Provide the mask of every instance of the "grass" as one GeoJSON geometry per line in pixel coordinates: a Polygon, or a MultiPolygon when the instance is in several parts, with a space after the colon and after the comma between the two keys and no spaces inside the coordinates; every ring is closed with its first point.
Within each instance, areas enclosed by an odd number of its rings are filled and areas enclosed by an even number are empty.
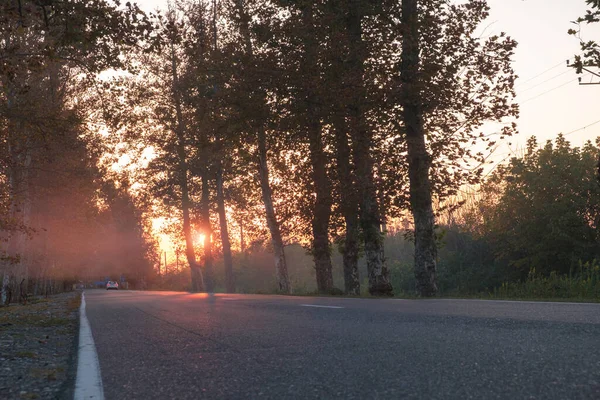
{"type": "Polygon", "coordinates": [[[33,304],[48,303],[49,301],[48,299],[40,296],[36,297],[32,297],[28,300],[28,304],[33,304]]]}
{"type": "Polygon", "coordinates": [[[548,276],[537,275],[535,270],[531,270],[526,280],[519,282],[506,282],[496,289],[489,295],[494,298],[523,298],[544,299],[591,301],[600,301],[600,267],[596,261],[591,263],[579,263],[579,268],[576,274],[571,270],[568,275],[559,275],[553,272],[548,276]]]}
{"type": "MultiPolygon", "coordinates": [[[[524,282],[506,283],[492,292],[484,292],[476,294],[466,293],[441,294],[431,298],[436,299],[459,299],[492,300],[533,301],[600,303],[600,284],[585,280],[579,281],[574,278],[570,280],[564,278],[552,277],[550,278],[539,278],[534,281],[530,280],[524,282]]],[[[359,295],[344,295],[321,294],[316,291],[294,292],[288,296],[303,297],[355,298],[368,299],[387,299],[391,298],[413,300],[424,299],[414,294],[403,292],[392,297],[376,297],[363,293],[359,295]]],[[[276,295],[281,293],[264,291],[260,294],[276,295]]]]}
{"type": "Polygon", "coordinates": [[[37,354],[31,351],[20,351],[16,353],[15,356],[21,358],[36,358],[37,356],[37,354]]]}
{"type": "Polygon", "coordinates": [[[31,314],[27,315],[17,315],[5,314],[0,316],[0,324],[26,325],[30,326],[41,327],[51,327],[68,325],[71,321],[68,318],[50,317],[43,315],[35,315],[31,314]]]}
{"type": "Polygon", "coordinates": [[[59,326],[68,325],[71,321],[67,318],[49,317],[51,318],[42,318],[38,320],[33,322],[32,325],[40,327],[52,327],[59,326]]]}
{"type": "Polygon", "coordinates": [[[67,301],[67,309],[70,311],[75,311],[79,309],[81,304],[81,294],[78,294],[76,297],[72,298],[67,301]]]}
{"type": "Polygon", "coordinates": [[[33,400],[41,398],[39,397],[41,396],[37,393],[33,392],[29,392],[25,393],[22,393],[20,396],[21,399],[33,400]]]}
{"type": "Polygon", "coordinates": [[[46,300],[36,303],[32,303],[25,305],[13,305],[9,307],[0,308],[0,329],[2,329],[2,325],[10,326],[11,325],[41,327],[54,327],[67,326],[73,322],[73,321],[65,316],[70,313],[77,310],[80,306],[82,296],[78,295],[67,300],[65,308],[61,308],[52,314],[48,312],[50,308],[52,300],[46,300]]]}
{"type": "Polygon", "coordinates": [[[49,381],[53,381],[57,380],[58,376],[64,372],[64,368],[60,367],[55,368],[31,368],[29,372],[31,377],[36,378],[41,378],[45,379],[49,381]]]}

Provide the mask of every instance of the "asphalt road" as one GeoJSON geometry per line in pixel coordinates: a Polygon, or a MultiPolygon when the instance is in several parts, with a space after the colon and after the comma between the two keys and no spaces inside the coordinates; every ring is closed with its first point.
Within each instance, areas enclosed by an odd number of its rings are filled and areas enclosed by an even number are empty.
{"type": "Polygon", "coordinates": [[[387,300],[240,295],[213,295],[164,292],[142,292],[87,290],[87,313],[98,352],[105,396],[112,399],[371,399],[600,399],[600,304],[542,303],[464,300],[387,300]]]}

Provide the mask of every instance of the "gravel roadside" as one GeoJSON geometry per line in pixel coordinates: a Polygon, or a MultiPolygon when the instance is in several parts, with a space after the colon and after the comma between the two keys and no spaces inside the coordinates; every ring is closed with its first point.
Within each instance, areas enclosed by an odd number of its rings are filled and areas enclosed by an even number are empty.
{"type": "Polygon", "coordinates": [[[73,381],[75,372],[78,325],[78,312],[81,296],[79,292],[70,292],[43,298],[33,304],[23,305],[14,305],[0,308],[0,399],[71,399],[73,394],[73,381]]]}

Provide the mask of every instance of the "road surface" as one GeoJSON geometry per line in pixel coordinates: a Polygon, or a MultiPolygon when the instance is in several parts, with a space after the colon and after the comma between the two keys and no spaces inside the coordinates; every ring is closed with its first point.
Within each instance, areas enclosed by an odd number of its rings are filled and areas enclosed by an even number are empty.
{"type": "Polygon", "coordinates": [[[106,399],[438,399],[600,399],[600,304],[545,303],[463,300],[387,300],[185,293],[87,290],[87,314],[97,349],[106,399]]]}

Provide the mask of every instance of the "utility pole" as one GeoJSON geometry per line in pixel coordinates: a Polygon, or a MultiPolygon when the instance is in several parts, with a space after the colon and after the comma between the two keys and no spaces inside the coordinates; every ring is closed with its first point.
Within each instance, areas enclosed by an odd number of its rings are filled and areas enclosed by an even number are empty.
{"type": "MultiPolygon", "coordinates": [[[[583,86],[588,85],[600,85],[600,82],[582,82],[582,77],[578,77],[579,85],[583,86]]],[[[581,67],[581,70],[585,71],[595,76],[600,78],[600,74],[592,71],[589,69],[585,67],[581,67]]],[[[569,60],[567,60],[567,66],[572,67],[576,67],[575,65],[571,65],[569,60]]]]}
{"type": "MultiPolygon", "coordinates": [[[[596,178],[599,184],[600,184],[600,154],[599,152],[596,168],[596,178]]],[[[600,85],[600,82],[592,82],[586,83],[582,82],[582,77],[578,77],[579,85],[583,86],[586,85],[600,85]]],[[[581,70],[585,71],[595,76],[600,78],[600,74],[592,71],[585,67],[581,67],[581,70]]],[[[567,60],[567,66],[570,66],[575,67],[575,65],[571,65],[569,60],[567,60]]],[[[596,66],[599,67],[600,69],[600,66],[596,66]]]]}

